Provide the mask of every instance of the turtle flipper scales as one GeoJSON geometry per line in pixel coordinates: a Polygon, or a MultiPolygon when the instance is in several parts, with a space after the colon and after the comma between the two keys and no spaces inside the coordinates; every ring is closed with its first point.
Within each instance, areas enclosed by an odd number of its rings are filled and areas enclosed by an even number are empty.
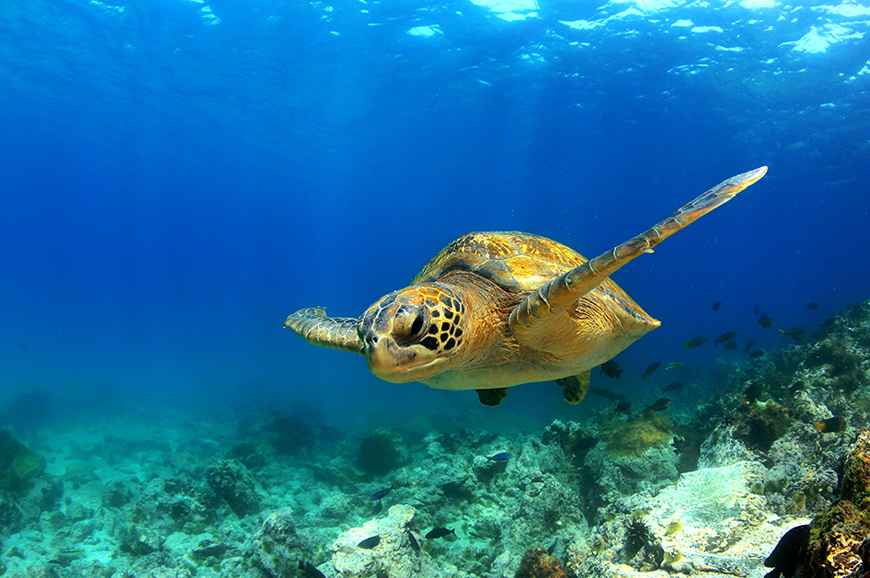
{"type": "Polygon", "coordinates": [[[291,328],[300,336],[310,343],[318,346],[356,353],[363,355],[363,343],[358,334],[358,327],[360,320],[356,318],[337,318],[327,317],[324,307],[314,307],[300,310],[288,316],[284,324],[284,328],[291,328]]]}
{"type": "Polygon", "coordinates": [[[764,176],[768,168],[764,166],[730,178],[701,195],[646,231],[552,280],[526,296],[511,313],[509,321],[511,332],[520,341],[536,337],[547,321],[565,312],[574,303],[631,260],[644,253],[651,253],[653,248],[667,238],[729,200],[764,176]]]}
{"type": "Polygon", "coordinates": [[[583,399],[588,391],[590,382],[590,370],[575,376],[570,376],[565,378],[557,379],[556,382],[563,390],[564,397],[567,402],[573,405],[580,403],[583,399]]]}

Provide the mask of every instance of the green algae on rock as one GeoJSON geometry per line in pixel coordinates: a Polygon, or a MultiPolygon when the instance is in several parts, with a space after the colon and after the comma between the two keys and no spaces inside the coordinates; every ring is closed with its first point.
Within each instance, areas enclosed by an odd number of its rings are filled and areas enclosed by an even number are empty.
{"type": "Polygon", "coordinates": [[[751,403],[740,407],[738,414],[734,435],[743,442],[751,449],[758,449],[764,451],[768,451],[776,440],[780,438],[788,429],[792,421],[785,412],[782,407],[772,403],[764,404],[751,403]]]}
{"type": "Polygon", "coordinates": [[[828,510],[816,516],[810,527],[810,542],[807,555],[798,567],[797,576],[812,576],[818,578],[844,578],[852,575],[862,563],[860,546],[870,535],[870,429],[865,427],[860,430],[846,460],[841,487],[841,499],[828,510]]]}
{"type": "Polygon", "coordinates": [[[609,421],[601,424],[600,429],[603,438],[607,445],[607,452],[613,457],[639,457],[648,449],[661,446],[669,443],[673,436],[672,432],[673,424],[667,416],[660,414],[656,414],[647,419],[638,419],[626,422],[620,421],[609,421]]]}
{"type": "Polygon", "coordinates": [[[32,480],[42,474],[45,468],[45,459],[28,449],[22,444],[13,438],[8,432],[0,430],[0,490],[4,490],[14,496],[22,496],[27,494],[32,486],[32,480]]]}

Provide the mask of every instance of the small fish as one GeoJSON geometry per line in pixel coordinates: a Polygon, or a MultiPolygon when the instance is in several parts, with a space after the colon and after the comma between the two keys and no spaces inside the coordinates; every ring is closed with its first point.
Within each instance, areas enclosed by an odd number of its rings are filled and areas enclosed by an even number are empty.
{"type": "Polygon", "coordinates": [[[397,487],[397,481],[394,481],[392,485],[388,488],[383,489],[376,492],[369,497],[370,501],[374,501],[379,500],[383,498],[388,495],[391,491],[397,487]]]}
{"type": "Polygon", "coordinates": [[[556,547],[558,543],[558,539],[556,539],[551,546],[547,548],[547,554],[551,556],[555,550],[556,547]]]}
{"type": "Polygon", "coordinates": [[[795,327],[787,330],[781,330],[781,337],[788,335],[797,341],[802,343],[803,338],[807,333],[803,328],[795,327]]]}
{"type": "Polygon", "coordinates": [[[651,406],[647,406],[647,410],[648,409],[653,412],[662,412],[666,410],[671,402],[668,398],[660,398],[651,406]]]}
{"type": "Polygon", "coordinates": [[[603,389],[589,388],[592,392],[600,396],[614,401],[618,401],[623,399],[625,395],[615,393],[609,390],[603,389]]]}
{"type": "Polygon", "coordinates": [[[661,363],[659,362],[654,362],[648,367],[642,377],[645,380],[647,376],[648,376],[658,369],[661,365],[661,363]]]}
{"type": "Polygon", "coordinates": [[[744,401],[748,403],[757,401],[763,393],[766,386],[764,383],[756,381],[751,384],[744,392],[744,401]]]}
{"type": "Polygon", "coordinates": [[[714,311],[718,311],[720,308],[722,304],[721,302],[715,302],[712,307],[713,312],[714,311]]]}
{"type": "Polygon", "coordinates": [[[382,510],[382,504],[380,500],[378,500],[375,504],[372,510],[372,515],[376,515],[380,513],[382,510]]]}
{"type": "Polygon", "coordinates": [[[304,562],[300,560],[298,564],[299,570],[302,570],[302,578],[325,578],[325,575],[321,572],[311,563],[306,561],[304,562]]]}
{"type": "Polygon", "coordinates": [[[409,530],[407,534],[408,536],[409,543],[412,548],[415,552],[420,552],[420,546],[418,541],[412,532],[409,530]]]}
{"type": "Polygon", "coordinates": [[[749,350],[750,349],[758,342],[755,340],[751,340],[746,346],[743,351],[749,353],[750,353],[749,350]]]}
{"type": "Polygon", "coordinates": [[[735,341],[727,341],[729,342],[723,344],[724,350],[727,351],[733,349],[735,349],[739,347],[738,343],[735,341]]]}
{"type": "Polygon", "coordinates": [[[365,539],[358,543],[358,548],[369,549],[373,549],[379,544],[381,539],[379,535],[376,535],[365,539]]]}
{"type": "Polygon", "coordinates": [[[721,335],[721,336],[713,341],[715,345],[721,343],[727,342],[733,340],[736,336],[736,331],[731,331],[721,335]]]}
{"type": "Polygon", "coordinates": [[[684,384],[680,382],[673,382],[661,390],[664,393],[680,390],[684,387],[684,384]]]}
{"type": "Polygon", "coordinates": [[[425,535],[426,539],[435,539],[443,537],[452,534],[455,536],[455,529],[435,528],[425,535]]]}
{"type": "Polygon", "coordinates": [[[754,315],[758,316],[760,312],[760,305],[756,305],[754,308],[753,313],[754,311],[754,315]]]}
{"type": "Polygon", "coordinates": [[[619,378],[623,371],[622,369],[619,369],[619,364],[612,359],[602,364],[601,363],[599,375],[604,374],[612,378],[619,378]]]}
{"type": "Polygon", "coordinates": [[[847,425],[846,420],[841,417],[837,417],[835,416],[814,424],[816,430],[822,433],[834,433],[844,431],[847,425]]]}
{"type": "Polygon", "coordinates": [[[613,414],[620,413],[625,413],[629,411],[633,406],[633,404],[627,401],[623,400],[616,405],[613,410],[613,414]]]}
{"type": "Polygon", "coordinates": [[[750,358],[754,359],[762,357],[766,354],[762,348],[750,353],[750,358]]]}
{"type": "Polygon", "coordinates": [[[764,313],[759,317],[758,322],[763,328],[767,328],[771,327],[774,323],[773,319],[768,316],[767,313],[764,313]]]}
{"type": "Polygon", "coordinates": [[[825,329],[829,327],[835,323],[836,319],[837,318],[833,316],[826,319],[823,324],[817,326],[821,329],[825,329]]]}
{"type": "Polygon", "coordinates": [[[502,452],[487,458],[493,461],[502,461],[509,460],[512,456],[510,453],[506,452],[502,452]]]}
{"type": "Polygon", "coordinates": [[[793,528],[786,532],[772,552],[764,562],[765,567],[774,568],[764,578],[779,578],[783,576],[787,578],[794,576],[799,563],[805,555],[809,545],[810,535],[810,525],[801,525],[793,528]]]}
{"type": "Polygon", "coordinates": [[[818,304],[814,302],[812,302],[807,305],[807,307],[808,309],[813,310],[818,308],[818,304]]]}
{"type": "Polygon", "coordinates": [[[708,339],[702,336],[698,336],[689,340],[688,342],[684,343],[684,347],[686,350],[693,349],[697,347],[702,346],[708,339]]]}
{"type": "Polygon", "coordinates": [[[669,371],[683,367],[684,363],[682,362],[672,362],[664,366],[663,370],[665,371],[669,371]]]}

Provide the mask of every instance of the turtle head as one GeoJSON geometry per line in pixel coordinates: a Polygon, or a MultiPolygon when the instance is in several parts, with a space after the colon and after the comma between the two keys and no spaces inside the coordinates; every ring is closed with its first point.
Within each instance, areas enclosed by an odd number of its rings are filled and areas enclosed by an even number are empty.
{"type": "Polygon", "coordinates": [[[455,292],[440,284],[432,283],[409,287],[387,295],[372,305],[362,317],[359,327],[359,331],[369,368],[375,376],[390,382],[401,383],[425,380],[447,369],[463,344],[464,336],[469,333],[465,306],[455,292]]]}

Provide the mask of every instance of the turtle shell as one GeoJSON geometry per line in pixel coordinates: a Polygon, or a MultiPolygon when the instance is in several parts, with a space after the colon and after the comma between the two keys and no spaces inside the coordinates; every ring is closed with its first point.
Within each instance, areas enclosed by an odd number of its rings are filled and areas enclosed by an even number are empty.
{"type": "Polygon", "coordinates": [[[437,281],[451,271],[468,271],[486,278],[508,292],[517,293],[532,291],[558,276],[586,262],[586,258],[575,251],[553,240],[536,235],[519,232],[479,232],[468,234],[456,240],[439,252],[414,278],[412,285],[437,281]]]}

